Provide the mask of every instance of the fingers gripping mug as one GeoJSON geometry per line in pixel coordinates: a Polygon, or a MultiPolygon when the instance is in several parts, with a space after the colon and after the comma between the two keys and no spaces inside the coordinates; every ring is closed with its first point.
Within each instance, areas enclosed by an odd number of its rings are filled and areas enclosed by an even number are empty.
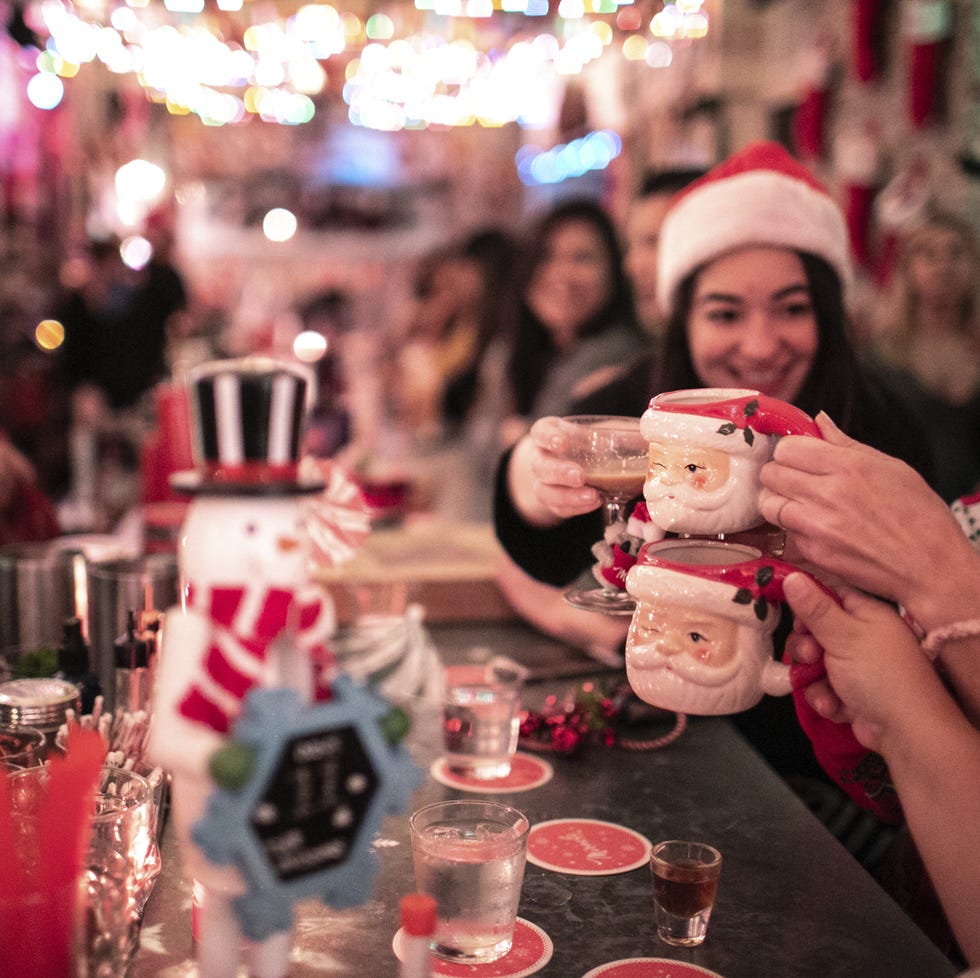
{"type": "Polygon", "coordinates": [[[698,715],[738,713],[755,705],[766,695],[782,696],[815,680],[823,671],[822,665],[788,665],[773,659],[772,635],[780,616],[785,577],[799,568],[747,546],[720,541],[671,539],[645,545],[627,576],[626,588],[636,602],[626,642],[627,677],[638,698],[663,709],[698,715]]]}
{"type": "Polygon", "coordinates": [[[649,444],[649,463],[643,492],[650,521],[643,534],[648,542],[663,537],[666,532],[711,535],[744,531],[764,522],[759,510],[760,468],[770,460],[779,437],[792,434],[822,437],[813,419],[795,406],[748,389],[705,388],[667,392],[654,397],[641,418],[640,429],[649,444]]]}

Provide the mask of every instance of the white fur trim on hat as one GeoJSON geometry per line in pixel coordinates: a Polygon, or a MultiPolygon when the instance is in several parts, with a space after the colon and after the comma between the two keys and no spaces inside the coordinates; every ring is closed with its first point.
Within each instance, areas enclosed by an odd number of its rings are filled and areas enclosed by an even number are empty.
{"type": "Polygon", "coordinates": [[[846,287],[852,278],[849,237],[843,214],[828,193],[793,175],[764,164],[759,168],[713,177],[712,173],[679,194],[664,220],[660,235],[657,292],[661,308],[671,310],[678,286],[688,275],[712,259],[742,247],[782,247],[815,254],[829,263],[846,287]]]}
{"type": "Polygon", "coordinates": [[[655,441],[667,444],[694,445],[715,449],[731,454],[768,456],[772,454],[775,437],[755,432],[751,444],[745,438],[743,429],[737,428],[726,435],[721,429],[732,427],[724,419],[665,411],[648,408],[640,418],[640,433],[649,441],[655,441]]]}
{"type": "Polygon", "coordinates": [[[687,573],[663,567],[635,564],[628,572],[626,580],[626,590],[635,599],[645,601],[663,601],[699,609],[708,613],[736,620],[738,624],[758,630],[773,631],[780,616],[772,614],[772,606],[764,621],[756,616],[753,603],[739,604],[734,599],[738,589],[729,583],[709,580],[692,573],[687,573]]]}

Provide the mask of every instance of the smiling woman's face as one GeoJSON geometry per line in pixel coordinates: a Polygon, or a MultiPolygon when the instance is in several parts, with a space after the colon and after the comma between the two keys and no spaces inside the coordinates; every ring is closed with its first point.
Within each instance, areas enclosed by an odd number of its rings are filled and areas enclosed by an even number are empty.
{"type": "Polygon", "coordinates": [[[585,220],[569,220],[555,228],[545,243],[544,252],[530,284],[528,301],[535,313],[553,334],[559,344],[572,340],[581,326],[598,313],[609,300],[613,289],[613,280],[608,251],[597,230],[585,220]]]}
{"type": "Polygon", "coordinates": [[[794,402],[815,359],[819,343],[819,331],[806,273],[798,255],[786,248],[750,247],[731,252],[709,263],[697,274],[687,326],[688,342],[693,366],[704,386],[753,389],[788,402],[794,402]]]}

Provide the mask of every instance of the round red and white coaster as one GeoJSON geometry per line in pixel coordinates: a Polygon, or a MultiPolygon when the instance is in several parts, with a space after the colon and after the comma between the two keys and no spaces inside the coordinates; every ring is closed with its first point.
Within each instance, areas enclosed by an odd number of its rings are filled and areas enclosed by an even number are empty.
{"type": "Polygon", "coordinates": [[[634,958],[615,961],[604,964],[587,972],[582,978],[724,978],[718,973],[680,961],[660,958],[634,958]]]}
{"type": "Polygon", "coordinates": [[[444,758],[437,759],[430,767],[430,773],[435,780],[444,785],[464,791],[491,794],[499,794],[526,791],[539,787],[550,781],[553,775],[553,768],[547,761],[533,755],[517,752],[513,758],[510,772],[506,777],[483,780],[451,772],[448,767],[444,758]]]}
{"type": "Polygon", "coordinates": [[[575,875],[610,875],[631,871],[648,863],[652,846],[648,839],[632,830],[616,824],[598,820],[566,818],[537,823],[531,827],[528,840],[527,861],[542,868],[575,875]]]}
{"type": "MultiPolygon", "coordinates": [[[[512,948],[507,954],[493,962],[478,964],[447,961],[435,956],[431,957],[433,975],[442,978],[524,978],[537,972],[549,962],[553,953],[553,944],[549,936],[538,926],[518,916],[516,921],[512,948]]],[[[401,960],[401,944],[403,933],[400,928],[395,934],[392,945],[395,956],[401,960]]]]}

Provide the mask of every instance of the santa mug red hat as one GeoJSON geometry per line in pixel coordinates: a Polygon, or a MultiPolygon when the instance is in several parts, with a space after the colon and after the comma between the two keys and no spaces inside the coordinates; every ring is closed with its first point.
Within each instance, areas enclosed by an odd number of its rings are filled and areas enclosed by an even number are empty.
{"type": "Polygon", "coordinates": [[[821,668],[790,666],[773,659],[772,635],[779,620],[785,577],[799,569],[748,546],[717,541],[666,540],[644,546],[627,577],[627,590],[637,603],[625,645],[628,681],[638,697],[662,709],[698,715],[719,715],[740,712],[753,706],[765,695],[784,695],[818,677],[821,668]]]}
{"type": "Polygon", "coordinates": [[[816,255],[827,262],[846,286],[852,278],[848,232],[844,216],[825,186],[776,142],[757,142],[736,153],[676,195],[662,225],[658,255],[658,298],[662,309],[672,310],[680,282],[707,262],[742,247],[781,247],[816,255]]]}
{"type": "Polygon", "coordinates": [[[778,437],[794,434],[821,438],[819,428],[806,413],[788,403],[751,389],[703,388],[660,393],[651,400],[640,421],[640,431],[650,444],[648,472],[643,491],[650,525],[643,529],[646,540],[658,539],[666,532],[709,534],[732,533],[750,529],[763,522],[759,507],[759,470],[772,456],[778,437]]]}

